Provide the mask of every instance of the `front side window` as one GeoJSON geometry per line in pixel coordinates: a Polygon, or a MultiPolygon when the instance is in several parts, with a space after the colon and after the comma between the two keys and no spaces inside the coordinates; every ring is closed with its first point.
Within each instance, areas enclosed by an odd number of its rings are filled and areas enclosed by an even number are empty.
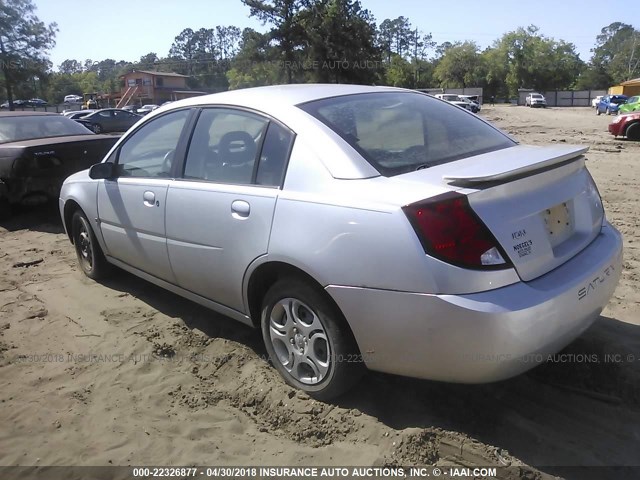
{"type": "Polygon", "coordinates": [[[346,141],[366,160],[384,176],[392,176],[513,146],[517,143],[475,116],[425,94],[406,92],[381,92],[341,96],[309,102],[297,106],[327,125],[346,141]]]}
{"type": "Polygon", "coordinates": [[[119,151],[117,171],[119,176],[138,177],[170,177],[172,164],[178,143],[189,114],[189,110],[181,110],[158,117],[147,123],[133,133],[122,146],[119,151]]]}
{"type": "Polygon", "coordinates": [[[248,112],[225,109],[204,109],[200,115],[190,143],[185,165],[184,177],[188,179],[200,179],[219,183],[246,184],[252,183],[254,168],[258,151],[268,123],[267,119],[248,112]]]}

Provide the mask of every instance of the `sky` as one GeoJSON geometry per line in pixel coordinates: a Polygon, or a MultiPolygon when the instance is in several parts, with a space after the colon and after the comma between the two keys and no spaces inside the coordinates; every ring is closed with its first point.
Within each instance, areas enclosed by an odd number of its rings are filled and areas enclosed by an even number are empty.
{"type": "MultiPolygon", "coordinates": [[[[88,2],[84,0],[33,0],[37,8],[36,15],[46,23],[57,22],[59,30],[56,36],[56,46],[48,53],[55,69],[66,59],[101,61],[108,58],[116,60],[136,61],[143,55],[153,52],[162,57],[167,55],[175,37],[185,28],[210,28],[220,25],[234,25],[242,29],[248,27],[264,32],[269,28],[249,15],[249,9],[239,0],[114,0],[104,2],[88,2]]],[[[425,33],[431,33],[437,43],[473,40],[482,48],[489,46],[504,33],[533,24],[539,27],[542,35],[573,43],[582,60],[588,61],[597,36],[602,28],[616,21],[627,23],[640,30],[640,0],[539,0],[532,2],[509,0],[458,0],[450,4],[425,0],[361,0],[361,4],[374,15],[378,24],[388,18],[407,17],[414,27],[425,33]]]]}

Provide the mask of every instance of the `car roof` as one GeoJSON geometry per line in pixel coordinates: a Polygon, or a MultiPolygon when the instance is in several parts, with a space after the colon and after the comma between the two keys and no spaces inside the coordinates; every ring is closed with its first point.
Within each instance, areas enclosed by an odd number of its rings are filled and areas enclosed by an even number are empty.
{"type": "Polygon", "coordinates": [[[59,116],[59,114],[54,112],[27,111],[8,111],[6,112],[0,112],[0,116],[10,117],[11,116],[59,116]]]}
{"type": "Polygon", "coordinates": [[[410,90],[389,87],[367,86],[340,84],[289,84],[241,89],[190,98],[171,103],[171,109],[180,107],[207,104],[223,104],[250,107],[262,106],[263,107],[270,106],[274,107],[291,106],[325,98],[362,93],[370,93],[388,91],[402,91],[409,92],[410,90]]]}

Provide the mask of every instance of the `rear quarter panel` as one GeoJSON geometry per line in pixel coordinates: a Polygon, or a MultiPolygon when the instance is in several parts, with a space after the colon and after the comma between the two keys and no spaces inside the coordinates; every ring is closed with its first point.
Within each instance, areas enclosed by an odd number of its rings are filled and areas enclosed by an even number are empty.
{"type": "Polygon", "coordinates": [[[426,293],[463,293],[487,290],[515,282],[519,279],[512,269],[496,271],[473,271],[452,266],[426,255],[416,233],[402,210],[402,206],[442,192],[441,175],[437,175],[438,185],[426,180],[432,174],[426,170],[391,178],[380,177],[355,180],[334,179],[321,161],[305,144],[304,139],[298,137],[292,153],[283,190],[278,199],[273,221],[268,254],[258,262],[279,261],[294,265],[313,277],[323,286],[332,285],[352,286],[426,293]]]}

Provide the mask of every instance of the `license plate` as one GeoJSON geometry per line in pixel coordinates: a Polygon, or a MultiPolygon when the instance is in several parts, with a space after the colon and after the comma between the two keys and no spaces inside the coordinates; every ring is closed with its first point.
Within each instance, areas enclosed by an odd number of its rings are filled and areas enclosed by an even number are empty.
{"type": "Polygon", "coordinates": [[[570,202],[564,202],[542,212],[543,217],[546,229],[551,246],[554,247],[566,241],[574,232],[574,225],[572,211],[572,206],[570,202]]]}

